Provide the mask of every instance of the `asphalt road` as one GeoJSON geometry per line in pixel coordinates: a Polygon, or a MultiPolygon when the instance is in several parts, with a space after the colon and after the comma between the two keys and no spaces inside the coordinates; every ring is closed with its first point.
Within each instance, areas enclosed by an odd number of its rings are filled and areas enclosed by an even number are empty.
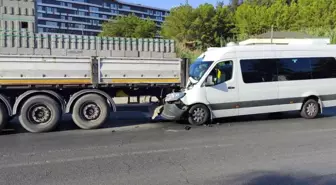
{"type": "Polygon", "coordinates": [[[323,185],[336,184],[336,119],[334,110],[330,110],[326,116],[313,120],[306,120],[299,118],[295,115],[284,115],[282,119],[265,119],[261,117],[247,117],[230,120],[222,120],[224,123],[208,127],[204,126],[196,127],[186,130],[184,125],[165,123],[148,124],[138,128],[120,129],[111,128],[93,131],[71,130],[59,132],[39,134],[22,133],[16,134],[5,134],[0,137],[0,185],[21,185],[40,184],[56,185],[60,184],[69,185],[90,185],[94,184],[107,185],[131,185],[135,184],[144,185],[157,185],[166,184],[177,185],[181,184],[230,185],[242,184],[251,185],[323,185]]]}

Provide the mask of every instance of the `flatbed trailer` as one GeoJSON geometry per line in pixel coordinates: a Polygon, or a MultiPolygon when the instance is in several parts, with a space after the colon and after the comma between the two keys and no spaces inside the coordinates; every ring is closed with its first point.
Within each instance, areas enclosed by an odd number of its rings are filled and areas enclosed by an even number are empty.
{"type": "Polygon", "coordinates": [[[17,116],[21,125],[29,132],[45,132],[52,131],[58,124],[63,114],[72,113],[72,118],[76,125],[83,129],[95,129],[100,127],[108,118],[111,110],[116,113],[117,110],[113,98],[121,94],[129,96],[150,96],[155,97],[162,103],[165,96],[170,93],[181,89],[186,83],[187,70],[186,60],[177,58],[140,58],[112,57],[80,57],[58,56],[33,56],[11,55],[0,55],[0,129],[4,128],[10,119],[17,116]]]}

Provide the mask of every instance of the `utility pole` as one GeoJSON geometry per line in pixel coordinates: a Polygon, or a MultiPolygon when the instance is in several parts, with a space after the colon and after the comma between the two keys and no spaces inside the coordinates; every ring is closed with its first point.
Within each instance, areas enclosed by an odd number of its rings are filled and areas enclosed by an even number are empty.
{"type": "Polygon", "coordinates": [[[271,44],[273,44],[273,38],[274,28],[272,24],[271,29],[271,44]]]}

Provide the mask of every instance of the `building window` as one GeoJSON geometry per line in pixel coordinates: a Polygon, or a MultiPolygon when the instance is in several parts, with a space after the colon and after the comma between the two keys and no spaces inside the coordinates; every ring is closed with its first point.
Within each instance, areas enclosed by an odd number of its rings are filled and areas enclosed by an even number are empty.
{"type": "Polygon", "coordinates": [[[128,6],[124,5],[123,4],[122,9],[128,10],[132,9],[128,6]]]}
{"type": "Polygon", "coordinates": [[[109,8],[108,4],[105,2],[103,4],[104,9],[105,8],[109,8]]]}
{"type": "Polygon", "coordinates": [[[47,7],[46,11],[47,9],[47,13],[53,13],[53,8],[49,7],[47,7]]]}
{"type": "Polygon", "coordinates": [[[77,11],[76,14],[78,15],[85,16],[85,12],[81,11],[77,11]]]}
{"type": "Polygon", "coordinates": [[[98,25],[99,23],[99,21],[97,20],[90,20],[90,23],[93,25],[98,25]]]}
{"type": "Polygon", "coordinates": [[[117,7],[117,5],[112,3],[111,5],[111,9],[116,9],[117,7]]]}
{"type": "Polygon", "coordinates": [[[43,17],[43,13],[38,13],[38,17],[43,17]]]}
{"type": "Polygon", "coordinates": [[[23,29],[28,29],[28,22],[21,22],[20,24],[20,28],[23,29]]]}
{"type": "Polygon", "coordinates": [[[46,25],[56,27],[58,26],[57,22],[50,21],[46,21],[46,25]]]}
{"type": "Polygon", "coordinates": [[[93,17],[98,17],[100,16],[96,13],[90,13],[90,16],[93,17]]]}
{"type": "Polygon", "coordinates": [[[95,7],[91,7],[88,9],[92,12],[99,12],[99,8],[95,7]]]}
{"type": "Polygon", "coordinates": [[[85,25],[79,24],[75,24],[75,28],[85,29],[85,25]]]}

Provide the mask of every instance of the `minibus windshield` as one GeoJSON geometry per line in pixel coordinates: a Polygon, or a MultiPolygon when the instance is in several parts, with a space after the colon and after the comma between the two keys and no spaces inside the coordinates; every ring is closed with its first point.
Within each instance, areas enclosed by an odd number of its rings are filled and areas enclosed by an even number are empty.
{"type": "Polygon", "coordinates": [[[203,76],[208,69],[211,65],[214,62],[210,61],[203,61],[197,60],[192,64],[190,65],[189,74],[190,77],[197,81],[199,81],[203,76]]]}

